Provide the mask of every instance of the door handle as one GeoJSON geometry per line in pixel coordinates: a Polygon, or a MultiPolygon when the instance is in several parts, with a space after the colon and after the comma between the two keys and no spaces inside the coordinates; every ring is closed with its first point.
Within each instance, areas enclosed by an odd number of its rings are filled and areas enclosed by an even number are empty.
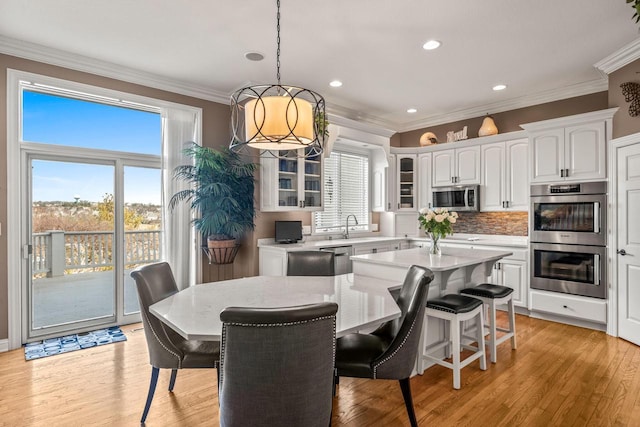
{"type": "Polygon", "coordinates": [[[617,254],[621,255],[622,256],[626,256],[627,254],[625,249],[620,249],[622,250],[617,250],[617,254]]]}

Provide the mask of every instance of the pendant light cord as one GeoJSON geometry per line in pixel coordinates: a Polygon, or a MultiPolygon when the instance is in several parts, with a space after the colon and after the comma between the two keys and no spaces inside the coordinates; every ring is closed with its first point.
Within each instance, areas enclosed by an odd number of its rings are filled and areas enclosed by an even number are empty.
{"type": "Polygon", "coordinates": [[[277,81],[279,87],[281,82],[280,71],[280,0],[277,0],[277,63],[276,61],[277,67],[277,81]]]}

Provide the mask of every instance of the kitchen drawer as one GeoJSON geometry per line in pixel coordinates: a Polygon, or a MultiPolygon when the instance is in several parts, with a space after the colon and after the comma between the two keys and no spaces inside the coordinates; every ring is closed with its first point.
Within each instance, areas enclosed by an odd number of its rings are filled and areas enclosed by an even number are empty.
{"type": "Polygon", "coordinates": [[[532,290],[530,294],[531,298],[531,308],[535,311],[541,311],[590,321],[598,323],[606,323],[607,319],[607,314],[606,301],[598,299],[572,295],[532,290]]]}

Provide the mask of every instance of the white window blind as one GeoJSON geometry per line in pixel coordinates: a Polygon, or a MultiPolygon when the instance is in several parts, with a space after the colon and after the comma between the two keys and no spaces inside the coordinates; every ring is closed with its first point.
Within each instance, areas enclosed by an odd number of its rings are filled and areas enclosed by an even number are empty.
{"type": "MultiPolygon", "coordinates": [[[[324,160],[324,211],[315,213],[315,229],[320,232],[334,230],[345,225],[347,216],[351,214],[355,215],[358,221],[358,229],[368,230],[369,210],[368,180],[369,172],[368,157],[364,155],[333,151],[330,156],[324,160]]],[[[352,220],[350,225],[355,224],[352,220]]]]}

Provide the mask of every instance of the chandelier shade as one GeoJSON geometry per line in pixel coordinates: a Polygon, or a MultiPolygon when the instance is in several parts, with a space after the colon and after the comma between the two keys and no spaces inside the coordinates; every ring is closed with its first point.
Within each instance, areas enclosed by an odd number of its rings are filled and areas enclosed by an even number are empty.
{"type": "Polygon", "coordinates": [[[328,135],[328,122],[326,118],[325,101],[322,96],[311,90],[297,87],[281,85],[280,78],[280,0],[277,0],[277,55],[277,84],[248,86],[238,90],[231,97],[231,116],[232,138],[229,148],[233,151],[241,153],[250,147],[259,150],[261,156],[280,157],[315,157],[322,153],[325,139],[328,135]]]}
{"type": "Polygon", "coordinates": [[[277,152],[282,151],[305,149],[301,156],[305,157],[319,155],[322,151],[326,128],[324,99],[318,94],[307,89],[276,85],[258,85],[240,89],[232,95],[231,102],[232,117],[231,117],[233,137],[230,148],[235,151],[242,151],[244,146],[267,151],[267,155],[278,157],[286,154],[277,152]]]}

